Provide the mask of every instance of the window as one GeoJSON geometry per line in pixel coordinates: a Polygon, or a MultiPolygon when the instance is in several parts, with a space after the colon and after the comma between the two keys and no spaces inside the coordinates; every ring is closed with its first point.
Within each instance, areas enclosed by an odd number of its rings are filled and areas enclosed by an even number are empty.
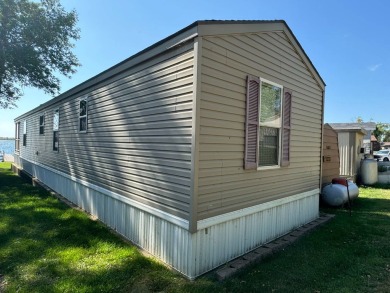
{"type": "Polygon", "coordinates": [[[59,128],[59,109],[57,109],[54,111],[53,118],[53,151],[59,151],[59,132],[58,134],[59,128]]]}
{"type": "Polygon", "coordinates": [[[272,166],[279,165],[280,153],[281,116],[282,96],[282,86],[276,84],[265,80],[260,79],[260,103],[259,126],[260,133],[259,136],[259,159],[258,163],[259,167],[266,166],[272,166]]]}
{"type": "Polygon", "coordinates": [[[259,168],[280,166],[284,167],[289,165],[290,157],[291,105],[292,95],[292,91],[280,85],[270,81],[256,77],[248,76],[247,83],[246,116],[245,139],[245,156],[244,161],[245,165],[245,169],[255,169],[259,168]]]}
{"type": "Polygon", "coordinates": [[[39,134],[42,135],[44,134],[45,124],[45,115],[41,115],[39,118],[39,134]]]}
{"type": "Polygon", "coordinates": [[[87,97],[80,99],[79,104],[79,131],[82,132],[87,132],[87,97]]]}
{"type": "Polygon", "coordinates": [[[20,147],[20,122],[16,122],[18,123],[15,123],[15,153],[19,153],[20,147]]]}
{"type": "Polygon", "coordinates": [[[26,146],[27,144],[27,124],[26,120],[24,120],[23,125],[23,146],[26,146]]]}

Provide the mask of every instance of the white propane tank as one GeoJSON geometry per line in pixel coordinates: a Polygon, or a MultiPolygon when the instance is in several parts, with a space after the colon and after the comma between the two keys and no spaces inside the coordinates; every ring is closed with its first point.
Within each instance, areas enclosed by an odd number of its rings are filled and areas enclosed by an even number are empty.
{"type": "Polygon", "coordinates": [[[362,184],[367,185],[372,185],[378,182],[378,170],[377,161],[373,159],[369,159],[367,158],[361,161],[361,176],[362,184]]]}
{"type": "Polygon", "coordinates": [[[356,184],[350,181],[348,181],[348,190],[345,185],[339,184],[330,184],[326,186],[322,189],[321,197],[323,201],[327,204],[331,206],[340,206],[348,202],[348,191],[349,193],[349,199],[352,201],[358,197],[359,191],[359,190],[356,184]]]}

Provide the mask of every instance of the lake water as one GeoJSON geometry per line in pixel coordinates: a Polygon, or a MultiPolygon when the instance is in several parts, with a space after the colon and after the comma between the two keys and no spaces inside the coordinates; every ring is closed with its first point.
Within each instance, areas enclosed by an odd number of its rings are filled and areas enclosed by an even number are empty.
{"type": "Polygon", "coordinates": [[[13,156],[15,149],[15,141],[13,140],[0,140],[0,152],[4,151],[4,153],[8,154],[12,154],[13,156]]]}

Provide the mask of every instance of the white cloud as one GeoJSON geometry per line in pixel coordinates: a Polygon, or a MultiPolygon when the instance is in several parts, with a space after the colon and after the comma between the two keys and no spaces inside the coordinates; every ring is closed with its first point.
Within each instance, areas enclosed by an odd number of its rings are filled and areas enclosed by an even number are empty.
{"type": "Polygon", "coordinates": [[[372,65],[368,67],[369,70],[373,72],[377,70],[378,68],[382,66],[382,64],[374,64],[376,65],[372,65]]]}

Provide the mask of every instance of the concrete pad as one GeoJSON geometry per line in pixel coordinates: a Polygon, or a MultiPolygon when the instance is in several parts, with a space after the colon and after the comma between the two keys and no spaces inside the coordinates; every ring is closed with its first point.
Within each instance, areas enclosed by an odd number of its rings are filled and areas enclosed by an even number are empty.
{"type": "Polygon", "coordinates": [[[229,277],[237,271],[236,269],[229,267],[223,267],[217,271],[217,277],[219,281],[225,280],[225,279],[229,277]]]}
{"type": "Polygon", "coordinates": [[[288,241],[290,243],[291,243],[297,240],[299,238],[295,236],[293,236],[290,234],[291,235],[286,235],[288,236],[283,237],[283,240],[288,241]]]}
{"type": "Polygon", "coordinates": [[[262,258],[266,256],[268,256],[272,254],[272,249],[262,246],[253,251],[261,256],[261,258],[262,258]]]}
{"type": "Polygon", "coordinates": [[[248,265],[249,263],[249,261],[245,259],[241,258],[242,259],[237,259],[231,262],[230,265],[231,268],[239,269],[244,267],[248,265]]]}
{"type": "Polygon", "coordinates": [[[253,251],[251,252],[250,252],[244,255],[242,258],[250,262],[254,262],[258,260],[262,255],[257,253],[253,251]]]}

